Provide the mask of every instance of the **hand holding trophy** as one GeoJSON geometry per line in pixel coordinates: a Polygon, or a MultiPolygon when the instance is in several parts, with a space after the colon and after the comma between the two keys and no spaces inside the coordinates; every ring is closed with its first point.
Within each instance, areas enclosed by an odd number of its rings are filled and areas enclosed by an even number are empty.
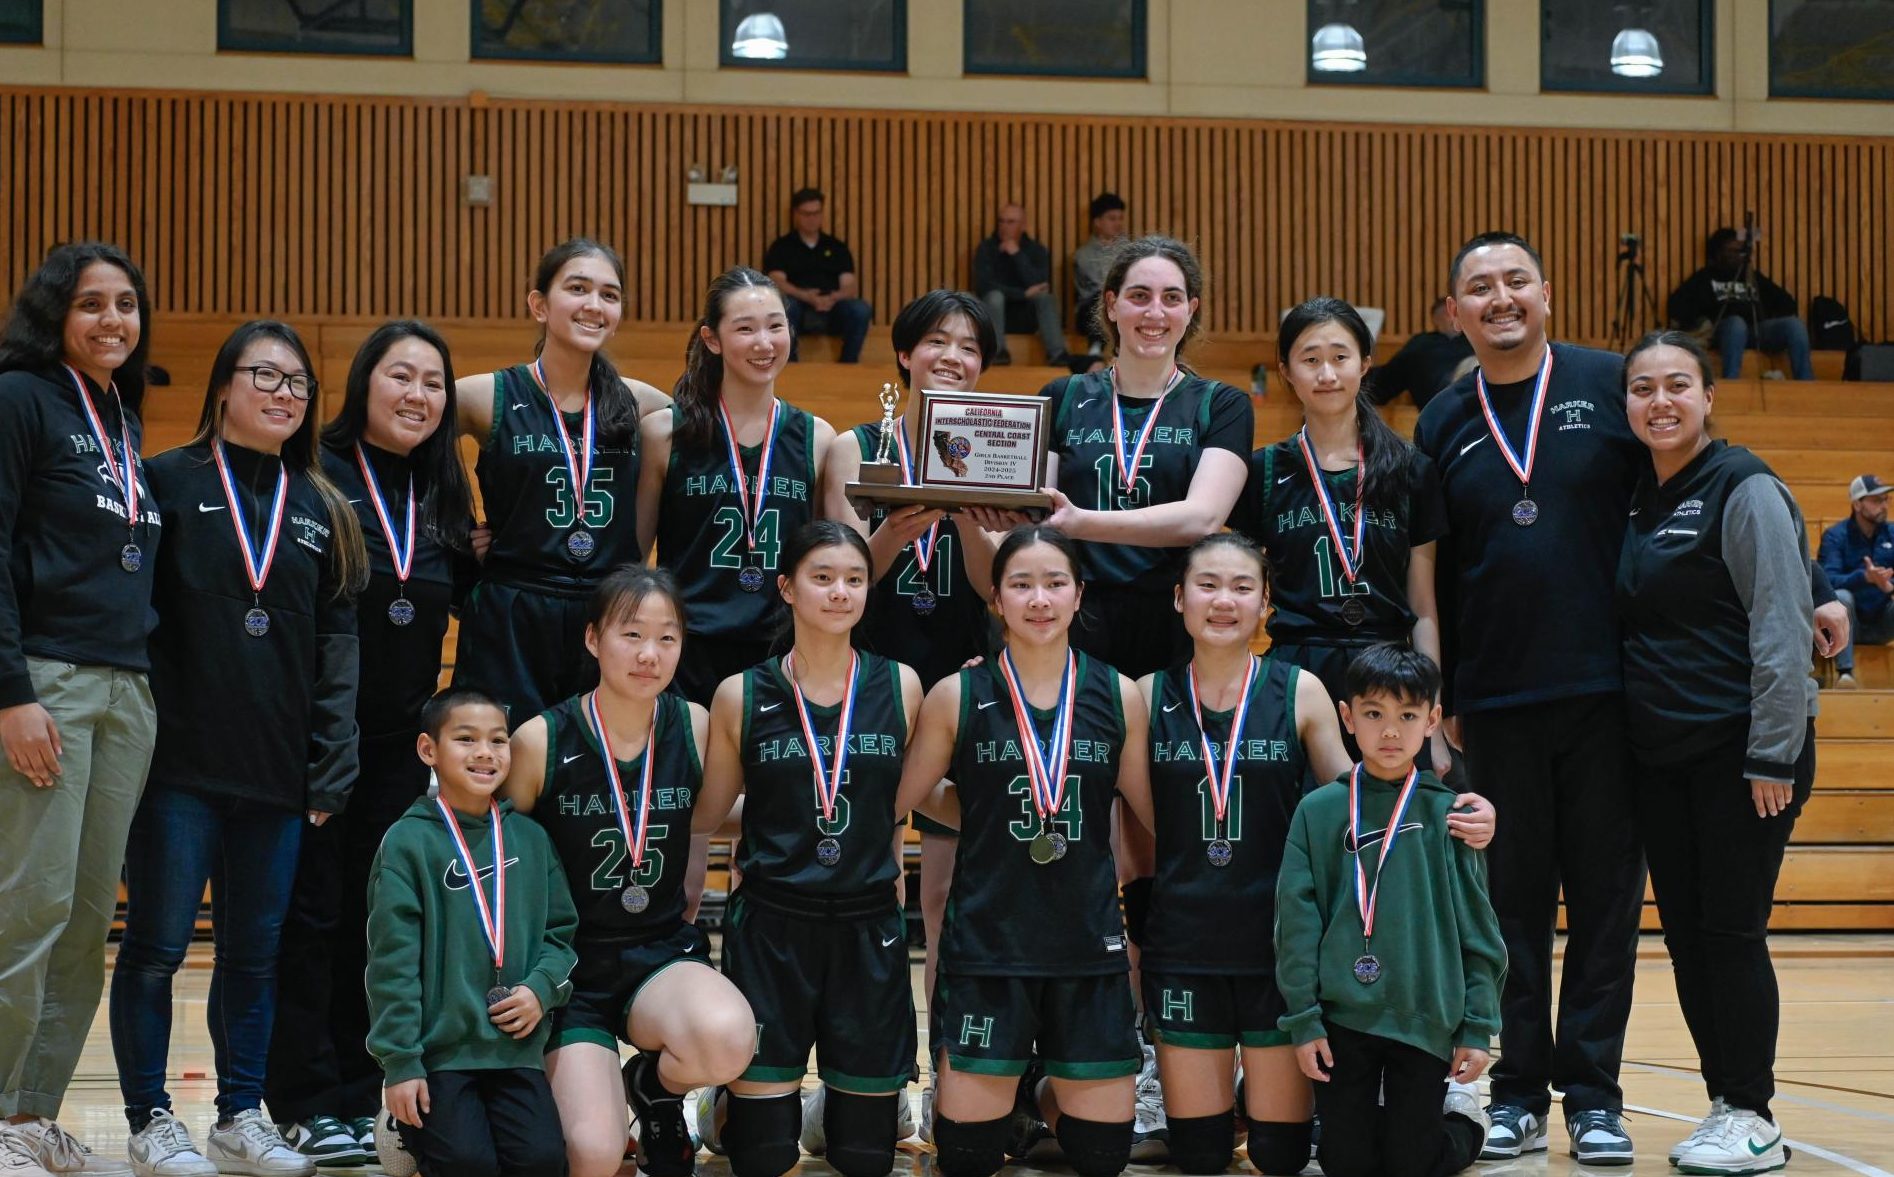
{"type": "Polygon", "coordinates": [[[1051,508],[1051,497],[1043,492],[1050,418],[1050,400],[1040,396],[920,390],[918,409],[912,406],[915,442],[909,445],[907,424],[894,419],[899,390],[891,383],[884,383],[878,395],[882,416],[875,460],[861,464],[859,480],[845,485],[849,500],[865,518],[880,504],[917,504],[949,510],[975,506],[1022,512],[1037,518],[1051,508]]]}

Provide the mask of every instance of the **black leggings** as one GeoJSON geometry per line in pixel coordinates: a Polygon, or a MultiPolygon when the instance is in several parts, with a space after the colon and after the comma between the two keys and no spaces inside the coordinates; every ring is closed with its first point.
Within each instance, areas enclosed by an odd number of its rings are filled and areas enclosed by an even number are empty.
{"type": "Polygon", "coordinates": [[[1708,1094],[1737,1107],[1767,1115],[1774,1090],[1773,1065],[1779,1018],[1779,991],[1766,939],[1776,880],[1793,825],[1809,795],[1814,774],[1815,736],[1812,721],[1795,767],[1791,805],[1775,817],[1759,818],[1744,773],[1745,748],[1741,738],[1681,763],[1655,765],[1636,759],[1638,818],[1681,1009],[1697,1049],[1708,1094]]]}

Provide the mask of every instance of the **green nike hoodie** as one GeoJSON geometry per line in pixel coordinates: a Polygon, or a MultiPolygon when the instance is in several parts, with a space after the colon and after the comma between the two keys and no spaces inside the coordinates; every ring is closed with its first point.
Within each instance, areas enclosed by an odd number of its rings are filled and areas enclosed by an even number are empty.
{"type": "MultiPolygon", "coordinates": [[[[492,961],[465,869],[435,801],[423,796],[388,831],[373,862],[368,883],[369,901],[367,991],[371,1022],[367,1045],[391,1085],[441,1070],[540,1069],[554,1009],[570,998],[577,919],[563,870],[540,824],[512,815],[511,803],[502,801],[506,894],[504,984],[528,986],[537,996],[545,1014],[529,1037],[515,1040],[490,1023],[484,996],[495,983],[492,961]]],[[[472,817],[454,811],[489,903],[493,900],[491,823],[486,816],[472,817]]]]}
{"type": "MultiPolygon", "coordinates": [[[[1450,836],[1446,821],[1454,794],[1431,773],[1423,773],[1385,866],[1371,946],[1365,945],[1353,874],[1356,858],[1348,838],[1349,788],[1346,774],[1303,798],[1292,819],[1278,882],[1275,939],[1278,986],[1288,1011],[1278,1022],[1298,1046],[1326,1036],[1325,1021],[1416,1047],[1447,1060],[1458,1045],[1487,1050],[1499,1028],[1499,990],[1506,966],[1505,949],[1489,899],[1483,855],[1450,836]],[[1379,980],[1365,985],[1355,975],[1355,962],[1370,951],[1380,964],[1379,980]]],[[[1360,857],[1366,886],[1373,889],[1385,830],[1399,787],[1363,772],[1362,821],[1365,831],[1360,857]]]]}

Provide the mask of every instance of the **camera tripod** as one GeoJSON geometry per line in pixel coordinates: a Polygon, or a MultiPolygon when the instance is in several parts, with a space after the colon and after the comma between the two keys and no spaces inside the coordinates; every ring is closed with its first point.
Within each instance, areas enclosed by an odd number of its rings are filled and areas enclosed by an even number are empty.
{"type": "Polygon", "coordinates": [[[1612,348],[1624,352],[1640,331],[1636,323],[1642,307],[1645,323],[1656,324],[1660,321],[1654,295],[1649,287],[1641,257],[1641,237],[1634,233],[1627,233],[1620,237],[1621,249],[1616,258],[1619,274],[1619,288],[1614,307],[1612,326],[1612,348]]]}

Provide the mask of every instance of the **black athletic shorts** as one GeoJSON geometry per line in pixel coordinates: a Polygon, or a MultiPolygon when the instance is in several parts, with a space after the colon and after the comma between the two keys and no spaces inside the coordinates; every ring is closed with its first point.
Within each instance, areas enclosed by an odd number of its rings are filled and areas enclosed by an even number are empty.
{"type": "Polygon", "coordinates": [[[753,667],[771,657],[774,641],[766,635],[756,638],[717,637],[695,634],[687,634],[674,679],[674,687],[688,700],[707,708],[711,705],[716,689],[724,679],[753,667]]]}
{"type": "Polygon", "coordinates": [[[797,896],[793,905],[760,899],[757,888],[746,882],[731,899],[723,928],[722,959],[724,973],[749,1001],[758,1027],[756,1054],[741,1078],[751,1082],[789,1082],[803,1079],[811,1049],[816,1050],[818,1074],[824,1083],[849,1092],[875,1095],[903,1090],[914,1072],[917,1043],[905,923],[890,888],[876,887],[873,895],[840,902],[797,896]]]}
{"type": "Polygon", "coordinates": [[[684,923],[664,938],[635,945],[579,943],[577,951],[578,961],[571,975],[572,993],[568,1003],[553,1011],[552,1029],[546,1047],[550,1050],[577,1042],[590,1042],[616,1050],[618,1042],[628,1043],[628,1022],[630,1010],[644,984],[674,964],[689,961],[711,966],[708,937],[694,924],[684,923]]]}
{"type": "Polygon", "coordinates": [[[1134,1076],[1142,1066],[1130,985],[1126,973],[1062,978],[949,975],[943,968],[937,977],[931,1024],[939,1033],[931,1048],[945,1051],[952,1069],[971,1074],[1020,1075],[1037,1054],[1049,1076],[1079,1081],[1134,1076]]]}
{"type": "Polygon", "coordinates": [[[1160,972],[1146,966],[1142,971],[1143,1004],[1157,1041],[1170,1046],[1206,1049],[1228,1049],[1236,1046],[1267,1047],[1291,1045],[1290,1035],[1278,1029],[1278,1019],[1288,1012],[1272,976],[1160,972]]]}
{"type": "Polygon", "coordinates": [[[572,595],[556,594],[496,581],[483,581],[476,586],[459,618],[453,684],[477,687],[496,697],[507,709],[510,726],[517,726],[554,704],[593,688],[598,682],[598,665],[583,643],[591,592],[577,589],[572,595]]]}

